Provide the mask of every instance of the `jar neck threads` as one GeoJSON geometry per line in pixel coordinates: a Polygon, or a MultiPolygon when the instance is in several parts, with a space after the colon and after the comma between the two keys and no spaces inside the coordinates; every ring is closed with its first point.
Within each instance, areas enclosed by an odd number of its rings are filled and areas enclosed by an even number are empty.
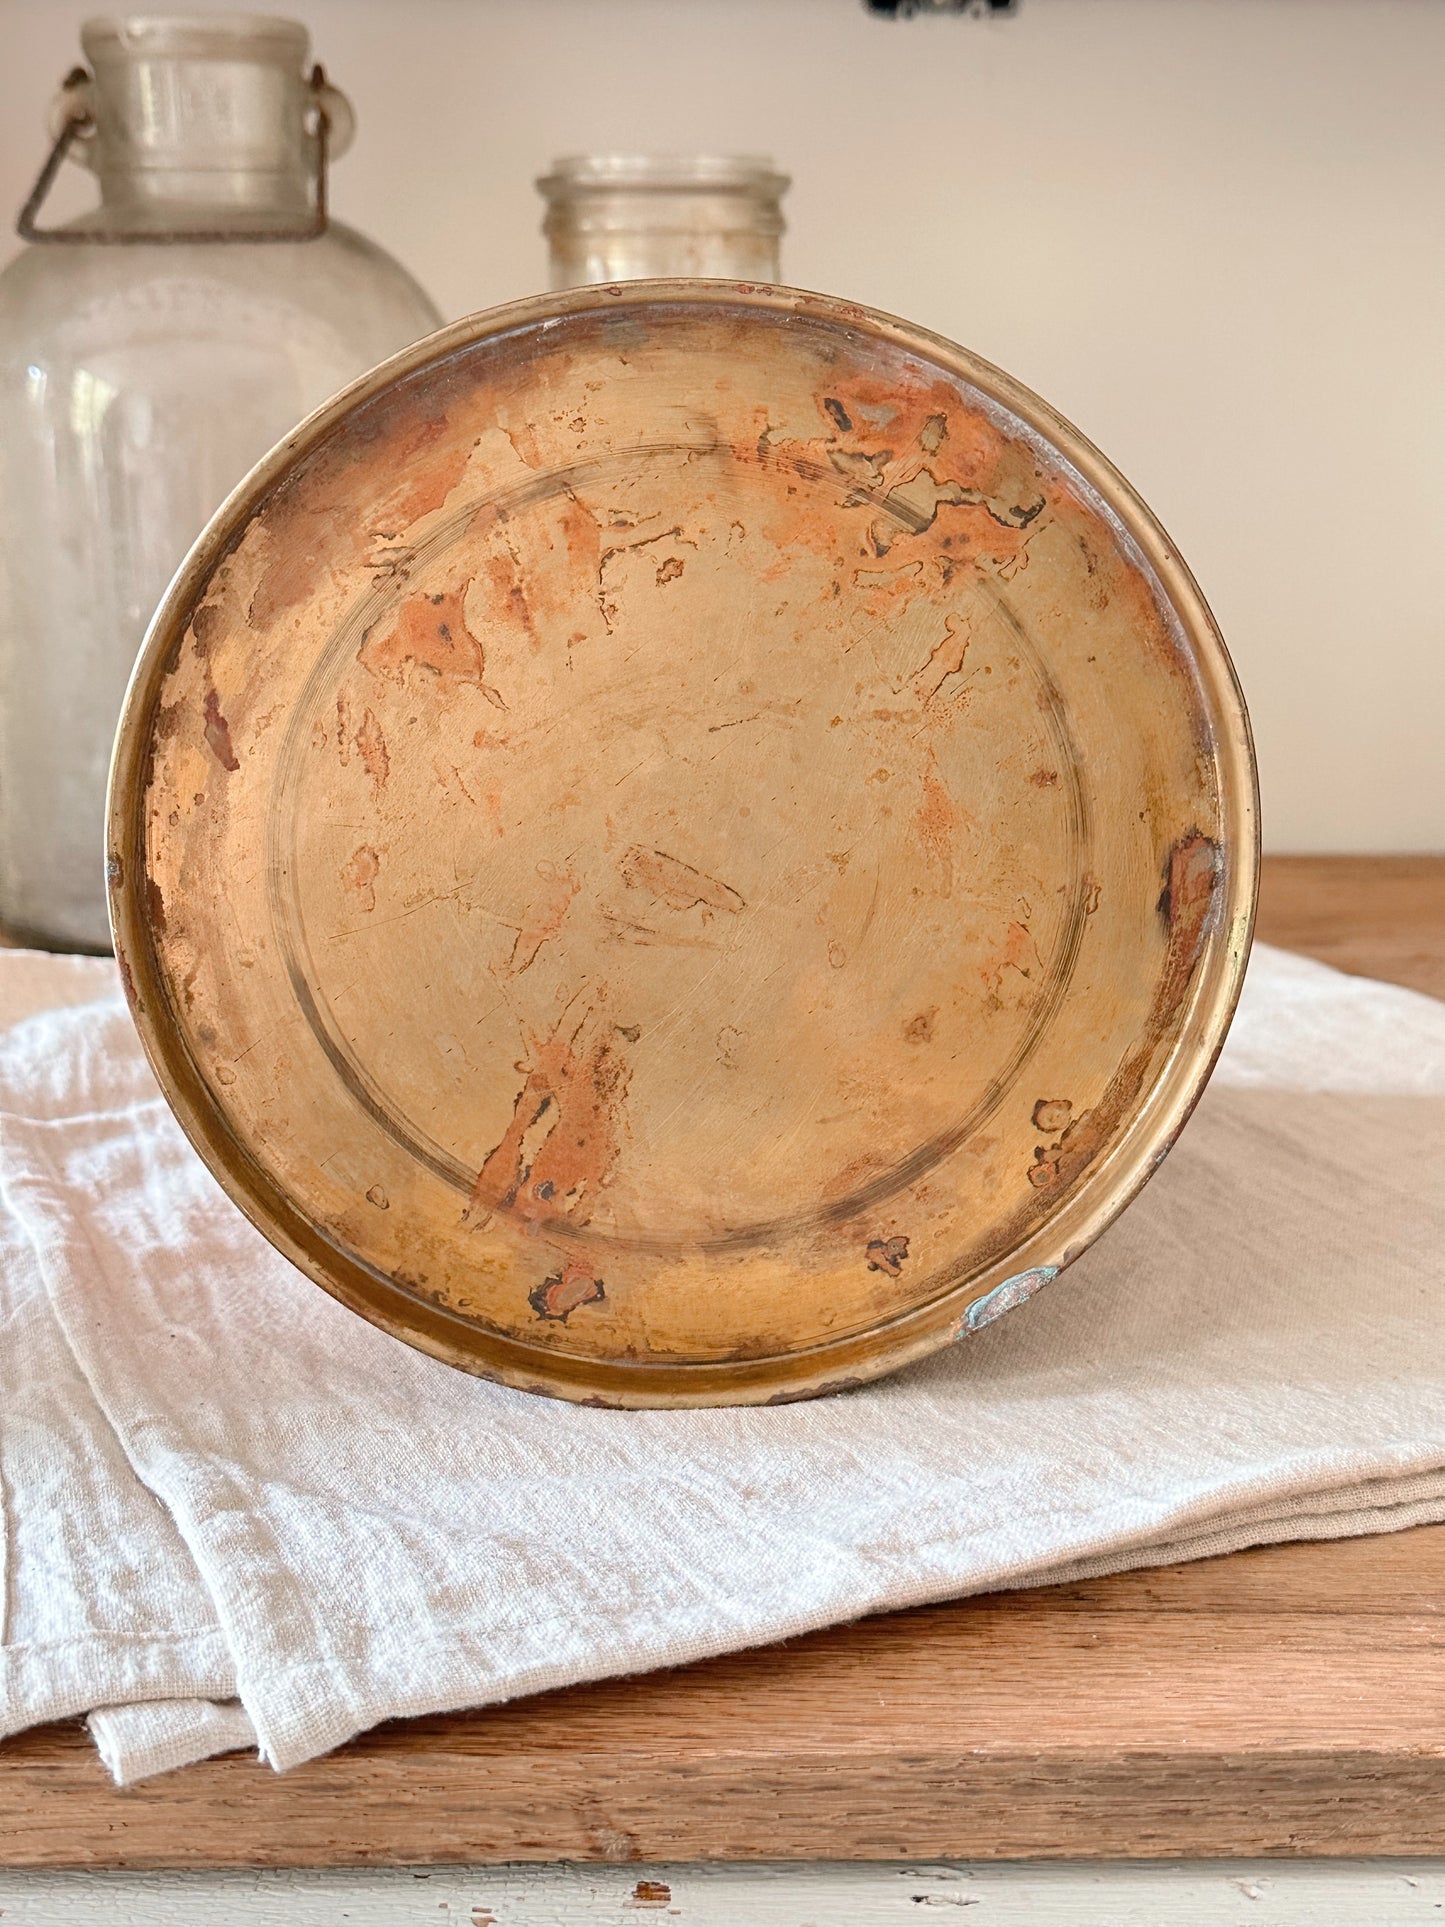
{"type": "Polygon", "coordinates": [[[700,276],[775,282],[780,279],[779,246],[785,223],[780,203],[790,181],[765,157],[592,155],[561,158],[537,185],[548,206],[543,226],[550,250],[550,283],[553,288],[653,277],[700,276]]]}

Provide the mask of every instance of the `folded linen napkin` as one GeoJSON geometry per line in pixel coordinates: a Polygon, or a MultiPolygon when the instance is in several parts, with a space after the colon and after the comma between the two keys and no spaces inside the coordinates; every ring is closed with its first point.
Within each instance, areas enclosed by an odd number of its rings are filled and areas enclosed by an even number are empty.
{"type": "MultiPolygon", "coordinates": [[[[1270,1540],[1376,1531],[1445,1515],[1445,1005],[1261,949],[1216,1080],[1173,1155],[1123,1219],[1052,1288],[946,1353],[874,1386],[819,1402],[763,1410],[619,1414],[561,1405],[469,1379],[398,1344],[341,1309],[273,1253],[224,1198],[170,1119],[115,996],[30,1017],[0,1036],[0,1223],[38,1277],[87,1390],[60,1357],[41,1367],[89,1416],[77,1431],[96,1477],[40,1488],[6,1474],[15,1599],[36,1599],[26,1570],[47,1518],[104,1550],[95,1584],[77,1559],[39,1590],[74,1593],[56,1620],[90,1630],[98,1654],[118,1633],[108,1569],[120,1560],[143,1623],[197,1637],[196,1650],[156,1683],[96,1667],[94,1730],[113,1771],[130,1778],[255,1737],[266,1760],[286,1768],[387,1717],[473,1705],[617,1672],[674,1664],[895,1606],[1217,1552],[1270,1540]],[[126,1451],[131,1488],[93,1415],[97,1406],[126,1451]],[[217,1625],[232,1673],[222,1678],[203,1636],[217,1625]]],[[[0,1671],[0,1730],[45,1714],[10,1696],[0,1671]]]]}
{"type": "MultiPolygon", "coordinates": [[[[234,1692],[234,1669],[206,1588],[167,1509],[135,1474],[68,1346],[50,1304],[33,1251],[13,1216],[0,1209],[0,1590],[0,1734],[116,1701],[183,1694],[234,1692]]],[[[33,1013],[115,996],[115,970],[109,961],[0,952],[0,1025],[33,1013]]],[[[37,1108],[46,1102],[42,1079],[29,1079],[28,1098],[37,1108]]]]}

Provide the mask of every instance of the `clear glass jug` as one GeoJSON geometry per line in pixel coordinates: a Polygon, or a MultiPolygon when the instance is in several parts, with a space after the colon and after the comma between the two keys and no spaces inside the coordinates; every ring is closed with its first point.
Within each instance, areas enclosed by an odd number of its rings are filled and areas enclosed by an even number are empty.
{"type": "Polygon", "coordinates": [[[81,35],[90,70],[77,69],[62,87],[51,126],[56,143],[19,225],[31,245],[0,276],[0,873],[0,921],[12,936],[60,948],[108,949],[103,850],[104,795],[111,741],[129,671],[153,607],[195,536],[242,475],[303,416],[356,375],[438,325],[438,312],[410,276],[379,247],[326,215],[326,163],[349,144],[353,123],[347,101],[306,65],[309,37],[299,24],[265,17],[219,16],[89,22],[81,35]],[[96,172],[100,205],[58,231],[43,227],[43,197],[67,152],[96,172]]]}
{"type": "Polygon", "coordinates": [[[550,249],[550,285],[555,289],[652,277],[693,276],[772,282],[780,281],[779,248],[785,225],[780,202],[790,182],[766,157],[600,155],[563,157],[537,185],[549,208],[543,225],[550,249]]]}

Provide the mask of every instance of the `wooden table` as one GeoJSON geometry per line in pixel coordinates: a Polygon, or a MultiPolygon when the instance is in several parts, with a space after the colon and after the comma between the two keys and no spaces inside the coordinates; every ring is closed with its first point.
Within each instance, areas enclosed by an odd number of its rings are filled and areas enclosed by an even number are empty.
{"type": "MultiPolygon", "coordinates": [[[[235,1755],[121,1793],[110,1786],[78,1724],[37,1729],[0,1747],[0,1865],[19,1867],[289,1867],[579,1859],[640,1861],[1445,1854],[1445,1525],[1361,1540],[1275,1547],[1192,1564],[894,1614],[690,1668],[562,1692],[485,1712],[392,1724],[281,1778],[235,1755]]],[[[1445,858],[1276,858],[1267,863],[1259,933],[1266,939],[1445,997],[1445,858]]]]}

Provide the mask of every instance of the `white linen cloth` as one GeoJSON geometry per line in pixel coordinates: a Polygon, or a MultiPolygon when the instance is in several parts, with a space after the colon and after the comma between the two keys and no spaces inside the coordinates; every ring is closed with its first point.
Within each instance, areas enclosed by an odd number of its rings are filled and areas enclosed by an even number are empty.
{"type": "Polygon", "coordinates": [[[0,1671],[0,1732],[87,1706],[104,1760],[123,1781],[250,1742],[285,1769],[386,1718],[483,1703],[614,1673],[675,1664],[889,1607],[1213,1553],[1264,1541],[1377,1531],[1445,1516],[1445,1004],[1260,948],[1215,1080],[1175,1152],[1120,1222],[1050,1289],[931,1361],[851,1394],[774,1409],[628,1414],[583,1409],[490,1386],[422,1357],[346,1312],[282,1261],[229,1203],[186,1144],[146,1069],[108,965],[1,954],[0,1056],[0,1248],[4,1278],[0,1442],[8,1573],[0,1671]]]}
{"type": "MultiPolygon", "coordinates": [[[[55,1317],[31,1246],[13,1215],[0,1208],[0,1663],[0,1733],[85,1711],[110,1701],[201,1693],[233,1694],[234,1668],[206,1588],[166,1507],[137,1477],[85,1379],[55,1317]]],[[[29,1014],[115,996],[115,969],[109,961],[0,952],[0,1024],[13,1024],[29,1014]]],[[[46,1096],[32,1087],[32,1101],[42,1105],[46,1096]]]]}

